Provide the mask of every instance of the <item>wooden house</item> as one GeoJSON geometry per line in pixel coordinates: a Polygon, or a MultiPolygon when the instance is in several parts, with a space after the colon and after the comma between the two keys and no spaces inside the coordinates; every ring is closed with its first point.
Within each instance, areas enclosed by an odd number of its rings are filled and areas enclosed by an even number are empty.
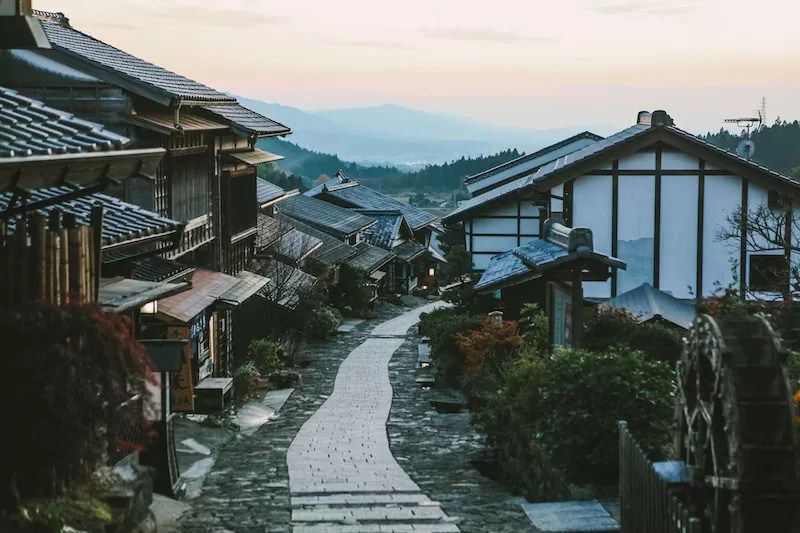
{"type": "Polygon", "coordinates": [[[789,290],[788,263],[798,260],[791,255],[793,206],[800,194],[800,183],[715,146],[675,126],[671,117],[665,111],[639,112],[635,125],[533,168],[522,169],[514,180],[474,197],[444,219],[446,223],[465,223],[467,249],[472,253],[475,270],[484,270],[492,256],[509,251],[535,237],[542,220],[550,217],[563,218],[568,226],[591,228],[595,247],[628,264],[627,271],[616,271],[608,280],[586,283],[586,297],[611,298],[646,284],[682,299],[705,297],[732,283],[742,292],[781,299],[789,290]],[[747,230],[748,218],[761,207],[779,215],[780,225],[775,229],[783,246],[753,246],[753,234],[747,230]],[[733,222],[744,229],[733,238],[722,238],[733,222]],[[779,270],[778,276],[764,273],[779,270]]]}
{"type": "Polygon", "coordinates": [[[172,259],[183,258],[233,274],[245,268],[253,253],[256,221],[256,166],[280,157],[255,148],[255,141],[260,137],[289,134],[289,129],[240,105],[231,96],[140,59],[75,29],[63,14],[36,12],[34,21],[46,37],[50,48],[29,50],[10,47],[0,52],[0,82],[58,108],[101,123],[110,129],[133,139],[138,146],[161,147],[167,150],[154,182],[130,181],[112,192],[120,198],[186,224],[181,246],[164,255],[172,259]]]}
{"type": "Polygon", "coordinates": [[[436,225],[437,217],[424,210],[399,201],[363,185],[340,171],[335,177],[311,189],[303,194],[316,198],[362,213],[377,220],[378,224],[369,230],[368,242],[390,251],[395,254],[385,286],[386,290],[396,293],[407,294],[416,288],[420,283],[420,279],[424,279],[426,285],[436,285],[436,264],[444,261],[443,255],[435,252],[439,244],[434,241],[440,232],[436,225]]]}

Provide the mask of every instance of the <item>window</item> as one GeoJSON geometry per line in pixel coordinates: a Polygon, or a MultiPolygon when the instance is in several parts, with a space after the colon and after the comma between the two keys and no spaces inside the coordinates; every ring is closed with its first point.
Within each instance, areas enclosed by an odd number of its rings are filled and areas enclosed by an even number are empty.
{"type": "Polygon", "coordinates": [[[789,286],[789,271],[787,262],[784,256],[782,255],[751,255],[749,261],[749,288],[752,291],[763,292],[783,292],[788,290],[789,286]]]}
{"type": "Polygon", "coordinates": [[[171,214],[172,218],[181,221],[189,221],[204,215],[208,214],[209,194],[209,168],[207,155],[195,155],[191,156],[174,157],[169,160],[171,214]]]}
{"type": "Polygon", "coordinates": [[[255,173],[231,177],[227,177],[227,188],[223,189],[223,208],[227,211],[226,215],[228,226],[228,235],[232,237],[257,225],[257,209],[255,173]]]}

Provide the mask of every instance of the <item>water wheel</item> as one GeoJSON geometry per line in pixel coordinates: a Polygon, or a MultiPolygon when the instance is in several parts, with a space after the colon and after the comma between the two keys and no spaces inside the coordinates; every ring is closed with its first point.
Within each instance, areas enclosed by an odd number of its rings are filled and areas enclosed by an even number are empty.
{"type": "Polygon", "coordinates": [[[752,316],[714,318],[702,314],[694,322],[677,368],[679,386],[676,407],[679,428],[677,446],[680,457],[690,469],[692,480],[688,496],[708,533],[743,533],[767,531],[777,533],[798,531],[797,510],[797,447],[794,423],[794,408],[785,368],[786,355],[776,334],[765,318],[752,316]]]}

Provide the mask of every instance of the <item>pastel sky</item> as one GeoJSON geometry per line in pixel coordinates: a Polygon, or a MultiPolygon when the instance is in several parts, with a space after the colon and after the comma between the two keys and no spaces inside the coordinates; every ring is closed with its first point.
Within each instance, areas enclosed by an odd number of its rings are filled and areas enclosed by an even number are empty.
{"type": "Polygon", "coordinates": [[[639,109],[665,108],[682,128],[700,132],[720,128],[725,117],[751,113],[766,96],[768,120],[800,118],[800,3],[796,0],[425,0],[167,0],[34,0],[35,9],[66,12],[74,27],[139,56],[224,91],[305,109],[322,109],[394,103],[420,109],[457,114],[498,124],[542,128],[594,124],[629,125],[639,109]]]}

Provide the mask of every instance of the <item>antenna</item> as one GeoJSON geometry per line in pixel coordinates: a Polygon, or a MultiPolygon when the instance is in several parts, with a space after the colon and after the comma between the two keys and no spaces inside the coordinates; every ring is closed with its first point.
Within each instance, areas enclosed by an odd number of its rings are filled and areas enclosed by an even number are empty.
{"type": "Polygon", "coordinates": [[[755,150],[755,145],[751,138],[751,128],[755,127],[757,130],[763,123],[766,116],[766,98],[762,96],[761,103],[761,108],[755,111],[750,115],[724,119],[724,123],[734,123],[743,129],[742,134],[744,138],[737,147],[736,152],[739,156],[749,160],[752,156],[755,150]]]}

